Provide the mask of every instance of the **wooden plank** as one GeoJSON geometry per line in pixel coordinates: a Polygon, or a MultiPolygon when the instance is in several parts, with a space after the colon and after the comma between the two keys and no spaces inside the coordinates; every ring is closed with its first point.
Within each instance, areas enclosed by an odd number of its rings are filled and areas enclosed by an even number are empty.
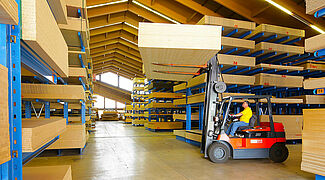
{"type": "MultiPolygon", "coordinates": [[[[273,121],[276,122],[282,123],[284,125],[286,137],[287,140],[301,139],[302,137],[302,132],[303,116],[301,115],[273,115],[273,121]]],[[[267,115],[261,115],[260,117],[260,121],[263,122],[269,122],[269,116],[267,115]]]]}
{"type": "Polygon", "coordinates": [[[86,53],[81,51],[70,51],[69,49],[68,54],[69,67],[82,67],[81,64],[81,62],[82,61],[84,66],[87,66],[87,60],[86,53]],[[80,58],[79,57],[80,55],[80,58]],[[81,58],[81,60],[80,59],[81,58]]]}
{"type": "Polygon", "coordinates": [[[23,152],[33,152],[40,148],[53,139],[59,135],[65,130],[66,126],[66,120],[63,118],[53,118],[51,119],[28,119],[22,120],[22,148],[23,152]]]}
{"type": "Polygon", "coordinates": [[[199,93],[194,95],[188,96],[187,104],[203,103],[205,100],[205,93],[199,93]]]}
{"type": "MultiPolygon", "coordinates": [[[[305,51],[308,52],[314,52],[318,50],[325,49],[325,43],[324,38],[325,40],[325,34],[320,34],[315,36],[314,36],[307,39],[305,39],[305,51]]],[[[325,7],[325,2],[324,5],[325,7]]]]}
{"type": "Polygon", "coordinates": [[[152,102],[148,104],[144,107],[147,108],[178,108],[174,105],[172,104],[174,103],[162,103],[152,102]]]}
{"type": "Polygon", "coordinates": [[[301,95],[303,96],[299,96],[289,97],[292,98],[299,98],[303,99],[303,103],[306,104],[325,104],[325,96],[323,95],[301,95]]]}
{"type": "Polygon", "coordinates": [[[132,120],[132,124],[137,125],[145,125],[143,124],[148,123],[148,120],[140,119],[142,120],[136,119],[138,120],[132,120]]]}
{"type": "Polygon", "coordinates": [[[304,69],[309,70],[320,70],[325,71],[325,63],[320,61],[307,61],[301,64],[298,65],[304,67],[304,69]]]}
{"type": "Polygon", "coordinates": [[[219,54],[218,53],[217,57],[219,64],[225,66],[237,66],[250,67],[254,67],[255,65],[255,57],[239,56],[235,55],[219,54]]]}
{"type": "Polygon", "coordinates": [[[188,85],[186,83],[183,83],[173,86],[173,92],[175,92],[186,89],[186,85],[188,85]]]}
{"type": "Polygon", "coordinates": [[[205,15],[197,24],[202,25],[215,25],[222,26],[224,29],[222,33],[222,35],[226,35],[236,29],[239,31],[233,36],[237,37],[241,35],[246,32],[250,31],[255,30],[256,26],[256,23],[254,22],[245,21],[232,19],[225,18],[221,17],[209,16],[205,15]]]}
{"type": "Polygon", "coordinates": [[[151,129],[157,130],[162,129],[182,129],[183,127],[183,122],[148,122],[146,127],[150,128],[151,129]]]}
{"type": "Polygon", "coordinates": [[[43,179],[50,180],[72,180],[72,174],[71,165],[58,165],[56,166],[44,166],[28,167],[24,166],[23,169],[23,179],[26,180],[39,180],[43,179]]]}
{"type": "Polygon", "coordinates": [[[248,49],[252,50],[255,49],[255,41],[243,39],[236,38],[230,37],[222,37],[221,40],[221,44],[223,48],[220,52],[220,53],[224,53],[234,48],[237,48],[239,52],[240,51],[246,50],[248,49]]]}
{"type": "Polygon", "coordinates": [[[196,133],[190,131],[186,131],[186,133],[185,138],[188,139],[198,142],[201,142],[202,140],[202,134],[196,133]]]}
{"type": "Polygon", "coordinates": [[[187,130],[174,130],[173,133],[174,135],[182,137],[185,137],[186,131],[187,130]]]}
{"type": "Polygon", "coordinates": [[[8,70],[5,66],[1,65],[0,66],[0,77],[1,75],[0,84],[1,82],[0,93],[1,100],[0,107],[0,115],[1,113],[0,120],[0,164],[2,164],[10,160],[11,158],[10,142],[9,123],[9,117],[8,96],[8,70]]]}
{"type": "Polygon", "coordinates": [[[57,23],[60,24],[67,24],[67,12],[66,1],[64,0],[50,0],[52,1],[48,1],[48,3],[56,20],[57,23]]]}
{"type": "Polygon", "coordinates": [[[325,176],[325,169],[322,167],[325,167],[325,160],[324,156],[325,152],[325,140],[324,142],[325,134],[325,108],[321,109],[303,109],[303,123],[302,142],[303,140],[302,147],[302,170],[309,172],[314,173],[325,176]]]}
{"type": "Polygon", "coordinates": [[[69,68],[69,77],[87,77],[87,75],[86,68],[70,67],[69,68]]]}
{"type": "Polygon", "coordinates": [[[288,53],[289,55],[304,54],[304,47],[297,46],[291,45],[286,45],[273,43],[267,42],[261,42],[255,46],[255,51],[254,49],[253,53],[259,51],[263,50],[264,52],[262,55],[273,52],[277,52],[277,55],[284,54],[284,53],[288,53]]]}
{"type": "Polygon", "coordinates": [[[305,79],[303,83],[304,89],[309,89],[324,88],[325,86],[325,78],[323,77],[321,78],[313,78],[305,79]]]}
{"type": "Polygon", "coordinates": [[[266,64],[262,63],[257,65],[256,64],[255,69],[258,68],[262,68],[266,70],[271,69],[281,70],[296,71],[301,71],[305,68],[297,66],[286,66],[280,65],[270,64],[266,64]]]}
{"type": "Polygon", "coordinates": [[[68,126],[67,124],[66,130],[60,135],[60,139],[58,140],[49,147],[46,149],[67,149],[80,148],[84,148],[86,143],[86,135],[85,124],[69,124],[68,126]]]}
{"type": "Polygon", "coordinates": [[[40,84],[36,84],[22,83],[22,89],[21,93],[22,95],[22,99],[39,99],[54,100],[58,99],[63,100],[77,100],[77,101],[81,100],[85,100],[85,93],[83,87],[80,85],[60,85],[40,84]]]}
{"type": "Polygon", "coordinates": [[[46,62],[52,68],[62,77],[68,77],[68,48],[55,20],[49,7],[47,1],[41,0],[21,0],[21,9],[22,13],[21,17],[22,25],[22,40],[46,62]]]}
{"type": "Polygon", "coordinates": [[[194,87],[195,86],[205,83],[206,81],[207,74],[205,73],[203,74],[202,74],[191,79],[187,81],[187,84],[186,88],[194,87]]]}
{"type": "Polygon", "coordinates": [[[159,92],[154,92],[150,93],[148,97],[149,99],[156,98],[171,98],[175,99],[182,98],[185,96],[181,93],[175,93],[159,92]]]}
{"type": "Polygon", "coordinates": [[[306,14],[315,15],[313,14],[317,11],[325,8],[325,4],[324,0],[305,0],[306,4],[306,14]]]}
{"type": "Polygon", "coordinates": [[[86,33],[87,30],[86,21],[85,19],[70,17],[69,16],[67,20],[67,24],[60,24],[58,25],[68,46],[75,46],[79,47],[81,46],[80,39],[78,35],[78,32],[80,32],[83,40],[83,45],[87,48],[89,44],[87,40],[88,40],[86,33]]]}
{"type": "MultiPolygon", "coordinates": [[[[140,52],[144,65],[145,72],[148,79],[152,79],[160,76],[160,79],[165,78],[168,80],[172,79],[178,80],[185,80],[189,79],[183,75],[178,75],[177,79],[176,78],[177,74],[166,74],[155,72],[157,67],[158,66],[152,66],[152,63],[169,64],[203,65],[217,53],[221,48],[221,27],[217,26],[201,25],[168,24],[156,23],[139,23],[139,35],[138,44],[140,52]],[[158,74],[157,76],[153,76],[154,74],[158,74]]],[[[179,67],[161,66],[159,71],[175,71],[179,72],[179,67]]],[[[196,72],[199,68],[188,68],[190,72],[196,72]]]]}
{"type": "MultiPolygon", "coordinates": [[[[177,120],[186,120],[186,114],[173,114],[173,119],[175,120],[179,119],[177,120]]],[[[199,113],[192,113],[191,116],[191,121],[198,121],[199,119],[199,113]]]]}
{"type": "Polygon", "coordinates": [[[174,99],[173,101],[173,105],[177,106],[178,105],[186,105],[187,99],[188,98],[182,98],[180,99],[174,99]]]}
{"type": "Polygon", "coordinates": [[[273,25],[267,24],[259,24],[261,25],[257,26],[255,30],[249,35],[244,38],[244,39],[248,39],[260,33],[264,33],[264,35],[260,38],[254,39],[257,41],[259,41],[273,35],[277,35],[277,38],[273,39],[276,40],[289,36],[289,39],[285,41],[284,41],[280,43],[285,43],[294,39],[305,37],[305,31],[303,30],[291,28],[280,26],[273,25]]]}
{"type": "Polygon", "coordinates": [[[226,74],[222,74],[223,80],[226,84],[230,84],[245,85],[254,85],[255,79],[255,77],[253,76],[238,75],[226,74]]]}
{"type": "Polygon", "coordinates": [[[1,0],[0,3],[0,24],[8,24],[17,25],[19,20],[18,17],[18,5],[15,0],[1,0]]]}
{"type": "Polygon", "coordinates": [[[271,86],[282,87],[302,87],[303,79],[303,77],[301,76],[292,76],[284,75],[270,74],[260,73],[255,75],[256,79],[255,80],[255,85],[271,86]]]}

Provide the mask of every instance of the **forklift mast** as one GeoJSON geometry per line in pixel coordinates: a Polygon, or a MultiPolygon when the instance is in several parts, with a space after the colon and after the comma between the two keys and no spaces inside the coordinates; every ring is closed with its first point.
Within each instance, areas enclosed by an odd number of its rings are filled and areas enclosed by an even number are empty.
{"type": "Polygon", "coordinates": [[[218,93],[223,93],[226,89],[226,85],[223,83],[219,66],[217,58],[217,56],[215,56],[211,59],[210,59],[207,65],[207,75],[205,91],[206,92],[205,99],[204,107],[203,126],[202,136],[201,147],[201,153],[204,153],[205,157],[207,157],[207,149],[209,146],[213,141],[213,136],[212,136],[214,129],[215,122],[214,121],[214,117],[216,113],[217,109],[218,97],[218,93]]]}

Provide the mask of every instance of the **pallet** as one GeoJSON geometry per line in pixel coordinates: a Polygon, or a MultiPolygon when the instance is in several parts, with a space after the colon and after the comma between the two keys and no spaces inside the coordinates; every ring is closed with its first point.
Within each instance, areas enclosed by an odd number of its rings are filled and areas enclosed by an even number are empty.
{"type": "Polygon", "coordinates": [[[43,152],[41,153],[40,157],[47,157],[53,155],[53,153],[57,154],[54,156],[63,156],[67,155],[65,156],[78,155],[82,155],[88,143],[87,142],[83,148],[78,148],[62,149],[47,149],[43,152]]]}

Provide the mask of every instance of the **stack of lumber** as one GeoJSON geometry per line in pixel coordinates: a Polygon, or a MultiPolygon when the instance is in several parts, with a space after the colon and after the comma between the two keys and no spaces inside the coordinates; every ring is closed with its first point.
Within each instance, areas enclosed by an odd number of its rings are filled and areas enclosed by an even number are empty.
{"type": "Polygon", "coordinates": [[[22,43],[23,47],[31,52],[36,52],[40,57],[44,61],[62,77],[67,77],[69,73],[68,72],[68,48],[66,43],[60,30],[48,4],[47,1],[39,0],[22,0],[21,3],[21,31],[22,33],[21,38],[24,43],[22,43]]]}
{"type": "Polygon", "coordinates": [[[308,172],[320,175],[325,176],[325,159],[324,155],[325,153],[325,140],[324,142],[325,134],[325,109],[303,109],[303,120],[302,145],[302,158],[301,169],[308,172]]]}
{"type": "Polygon", "coordinates": [[[143,62],[147,79],[158,79],[165,80],[184,81],[190,78],[190,76],[172,73],[177,72],[195,73],[199,68],[193,68],[173,67],[162,65],[166,64],[199,65],[203,65],[217,53],[221,48],[221,33],[222,31],[221,26],[197,25],[171,24],[151,23],[139,23],[139,32],[138,45],[143,62]]]}
{"type": "Polygon", "coordinates": [[[323,77],[321,78],[313,78],[305,79],[303,83],[304,87],[304,89],[311,89],[324,88],[325,86],[325,78],[323,77]]]}
{"type": "Polygon", "coordinates": [[[99,120],[106,121],[117,121],[119,120],[118,113],[117,111],[104,111],[102,115],[101,114],[101,119],[99,120]]]}
{"type": "Polygon", "coordinates": [[[317,11],[325,8],[325,2],[322,0],[305,0],[306,4],[306,14],[308,14],[312,15],[317,11]]]}
{"type": "Polygon", "coordinates": [[[0,24],[8,24],[17,25],[19,20],[18,19],[18,5],[15,0],[2,0],[0,3],[0,24]]]}
{"type": "Polygon", "coordinates": [[[62,118],[42,119],[44,118],[40,119],[28,119],[22,120],[22,148],[23,152],[33,152],[45,145],[56,137],[60,135],[65,131],[66,127],[66,119],[62,118]]]}
{"type": "Polygon", "coordinates": [[[66,125],[66,130],[61,134],[59,139],[46,149],[67,149],[84,148],[86,144],[87,139],[87,135],[85,127],[85,124],[73,123],[66,125]]]}
{"type": "Polygon", "coordinates": [[[160,130],[177,129],[182,129],[183,127],[183,122],[147,122],[149,123],[145,123],[145,127],[149,129],[156,130],[160,130]]]}
{"type": "Polygon", "coordinates": [[[57,166],[45,166],[27,167],[23,167],[23,179],[26,180],[39,180],[43,179],[50,180],[72,180],[72,173],[71,166],[69,165],[59,165],[57,166]]]}
{"type": "Polygon", "coordinates": [[[200,130],[174,130],[174,135],[182,137],[192,141],[198,142],[200,143],[202,139],[202,131],[200,130]]]}
{"type": "Polygon", "coordinates": [[[270,74],[260,73],[255,75],[255,85],[271,86],[282,87],[302,87],[303,81],[303,76],[296,76],[282,75],[270,74]]]}
{"type": "MultiPolygon", "coordinates": [[[[186,120],[186,114],[173,114],[173,117],[174,121],[179,120],[186,120]]],[[[191,116],[191,121],[198,121],[199,119],[199,114],[197,113],[192,113],[191,116]]]]}
{"type": "MultiPolygon", "coordinates": [[[[301,115],[273,115],[273,121],[276,122],[281,123],[284,125],[286,137],[287,140],[292,140],[301,139],[302,137],[302,132],[303,116],[301,115]]],[[[267,115],[261,115],[260,117],[260,121],[263,122],[269,122],[269,116],[267,115]]]]}
{"type": "Polygon", "coordinates": [[[22,93],[22,99],[29,100],[27,99],[32,99],[53,100],[58,100],[56,99],[64,100],[77,101],[86,99],[84,90],[82,86],[80,85],[60,85],[42,84],[38,84],[22,83],[21,89],[22,87],[21,95],[22,93]]]}
{"type": "Polygon", "coordinates": [[[133,113],[132,115],[133,105],[126,105],[125,110],[125,115],[124,113],[125,120],[124,118],[125,123],[132,123],[132,117],[133,113]]]}
{"type": "Polygon", "coordinates": [[[0,164],[2,164],[10,160],[11,159],[10,146],[9,122],[9,117],[8,96],[8,69],[0,64],[0,73],[1,77],[0,82],[1,83],[0,92],[1,101],[0,106],[0,115],[1,113],[0,120],[0,164]]]}

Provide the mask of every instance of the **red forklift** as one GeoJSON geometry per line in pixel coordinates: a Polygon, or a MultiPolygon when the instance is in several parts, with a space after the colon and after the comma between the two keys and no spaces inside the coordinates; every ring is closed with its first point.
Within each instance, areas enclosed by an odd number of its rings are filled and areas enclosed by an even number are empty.
{"type": "Polygon", "coordinates": [[[286,145],[286,141],[284,127],[282,123],[274,123],[272,115],[271,96],[265,95],[234,96],[222,97],[220,93],[226,92],[226,84],[223,82],[218,63],[217,58],[213,57],[207,64],[207,78],[204,111],[203,129],[202,134],[201,152],[204,153],[204,157],[209,158],[212,162],[219,163],[225,163],[229,158],[236,159],[268,158],[277,163],[283,162],[287,159],[289,154],[286,145]],[[230,137],[225,133],[230,124],[234,119],[230,114],[230,110],[234,104],[234,103],[246,101],[255,103],[255,113],[250,120],[249,126],[243,126],[238,128],[234,137],[230,137]],[[269,117],[269,122],[260,122],[260,114],[262,114],[260,106],[262,100],[267,103],[267,113],[269,117]]]}

